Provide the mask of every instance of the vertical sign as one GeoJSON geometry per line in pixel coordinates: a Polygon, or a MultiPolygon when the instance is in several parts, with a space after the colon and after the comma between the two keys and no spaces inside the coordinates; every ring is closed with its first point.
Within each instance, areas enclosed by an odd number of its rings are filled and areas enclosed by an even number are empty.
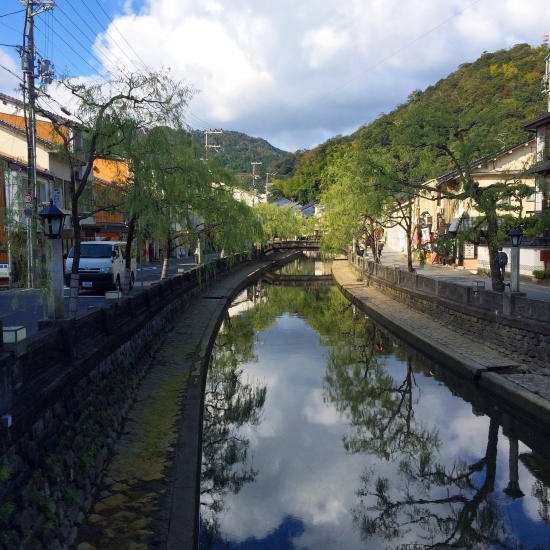
{"type": "Polygon", "coordinates": [[[474,259],[475,257],[475,245],[470,243],[464,243],[464,258],[467,259],[474,259]]]}
{"type": "Polygon", "coordinates": [[[57,208],[63,209],[62,193],[62,189],[60,188],[54,188],[53,191],[52,195],[53,203],[57,208]]]}

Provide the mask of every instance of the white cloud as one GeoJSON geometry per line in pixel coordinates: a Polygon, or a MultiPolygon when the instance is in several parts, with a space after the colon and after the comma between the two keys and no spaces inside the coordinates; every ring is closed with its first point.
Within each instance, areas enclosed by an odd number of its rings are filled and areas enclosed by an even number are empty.
{"type": "MultiPolygon", "coordinates": [[[[482,52],[511,47],[520,41],[538,45],[549,29],[550,4],[545,0],[532,0],[527,4],[511,0],[447,0],[420,0],[413,2],[398,0],[312,0],[268,2],[244,0],[127,0],[121,13],[112,15],[114,23],[103,38],[118,58],[139,56],[149,66],[171,66],[174,75],[203,91],[192,102],[191,109],[207,126],[224,127],[263,137],[287,150],[313,146],[336,134],[352,131],[402,102],[415,89],[423,89],[456,69],[460,63],[474,61],[482,52]],[[120,30],[133,49],[121,38],[120,30]]],[[[98,40],[95,45],[101,50],[105,48],[98,40]]]]}
{"type": "Polygon", "coordinates": [[[14,91],[22,81],[14,75],[20,75],[20,68],[11,56],[4,50],[0,49],[0,64],[5,68],[0,68],[0,91],[8,95],[15,96],[14,91]]]}
{"type": "Polygon", "coordinates": [[[307,32],[302,41],[302,47],[307,51],[308,65],[316,70],[328,64],[338,52],[342,50],[349,42],[349,38],[345,33],[339,32],[336,28],[324,27],[323,28],[307,32]]]}

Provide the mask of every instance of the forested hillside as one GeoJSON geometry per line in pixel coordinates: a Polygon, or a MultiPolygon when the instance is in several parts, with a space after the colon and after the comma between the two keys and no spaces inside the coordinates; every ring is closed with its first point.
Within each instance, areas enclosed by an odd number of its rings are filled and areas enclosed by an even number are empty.
{"type": "MultiPolygon", "coordinates": [[[[209,148],[208,153],[209,156],[220,156],[224,166],[236,172],[251,172],[251,162],[262,162],[261,168],[265,171],[269,164],[285,157],[288,153],[273,146],[263,139],[251,137],[243,133],[233,131],[225,130],[220,134],[210,134],[208,143],[211,145],[219,145],[219,147],[209,148]]],[[[192,138],[204,147],[205,143],[205,135],[203,131],[196,130],[191,132],[192,138]]]]}
{"type": "Polygon", "coordinates": [[[342,166],[347,153],[351,148],[359,155],[374,151],[396,157],[407,172],[407,178],[426,179],[443,174],[455,168],[451,152],[461,151],[460,157],[464,160],[477,158],[522,141],[528,137],[521,127],[521,123],[545,111],[545,100],[540,91],[540,83],[544,70],[544,60],[550,51],[546,45],[534,48],[526,44],[519,44],[510,49],[484,54],[473,63],[464,63],[453,73],[423,91],[413,91],[404,104],[396,106],[395,110],[360,128],[350,136],[333,138],[310,151],[300,151],[282,161],[290,165],[286,174],[277,170],[275,185],[282,190],[285,196],[303,202],[317,199],[323,187],[331,186],[338,165],[342,166]]]}

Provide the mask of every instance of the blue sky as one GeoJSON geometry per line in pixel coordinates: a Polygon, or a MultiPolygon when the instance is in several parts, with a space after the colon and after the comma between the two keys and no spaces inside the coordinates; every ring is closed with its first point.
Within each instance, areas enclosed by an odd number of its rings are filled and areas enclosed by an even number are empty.
{"type": "MultiPolygon", "coordinates": [[[[109,77],[109,68],[118,60],[128,72],[143,65],[171,67],[173,76],[200,90],[190,105],[189,125],[198,129],[225,128],[264,138],[285,150],[307,149],[337,134],[351,132],[404,101],[413,90],[427,87],[456,69],[459,64],[477,59],[484,51],[492,51],[524,42],[536,46],[550,30],[550,4],[545,0],[419,0],[410,3],[399,0],[234,0],[131,0],[116,2],[105,0],[56,0],[54,11],[37,16],[36,41],[41,54],[52,59],[59,73],[67,72],[73,76],[97,78],[109,77]]],[[[23,12],[0,18],[0,54],[0,92],[11,94],[17,85],[20,68],[19,56],[10,45],[20,44],[23,25],[23,12]]],[[[0,0],[0,16],[23,9],[18,0],[0,0]]]]}

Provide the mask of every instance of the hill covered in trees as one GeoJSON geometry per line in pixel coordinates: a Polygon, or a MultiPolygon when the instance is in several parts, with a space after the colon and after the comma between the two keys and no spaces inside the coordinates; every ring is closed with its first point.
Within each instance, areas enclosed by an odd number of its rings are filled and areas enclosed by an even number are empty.
{"type": "MultiPolygon", "coordinates": [[[[223,130],[222,134],[209,134],[208,139],[209,145],[216,145],[220,147],[209,148],[208,155],[212,157],[217,156],[221,159],[224,166],[238,173],[250,173],[252,170],[251,162],[262,162],[261,168],[264,172],[270,164],[286,157],[289,153],[273,146],[265,140],[261,138],[250,137],[246,134],[239,132],[227,130],[223,130]]],[[[191,137],[204,147],[205,143],[205,134],[203,131],[195,130],[191,132],[191,137]]],[[[257,173],[262,172],[257,169],[257,173]]]]}
{"type": "Polygon", "coordinates": [[[351,149],[356,153],[355,162],[364,163],[367,152],[377,150],[399,162],[407,171],[407,177],[424,181],[457,168],[450,153],[455,152],[464,160],[478,158],[523,141],[529,137],[521,127],[523,122],[545,111],[546,99],[541,93],[540,83],[544,72],[545,58],[550,52],[547,46],[532,47],[527,44],[519,44],[510,49],[484,54],[474,62],[461,64],[456,71],[423,91],[415,90],[409,96],[406,102],[367,125],[362,126],[350,136],[338,136],[309,151],[299,151],[281,160],[275,161],[270,170],[277,173],[274,183],[284,196],[302,202],[318,199],[322,190],[333,184],[336,170],[351,149]]]}

